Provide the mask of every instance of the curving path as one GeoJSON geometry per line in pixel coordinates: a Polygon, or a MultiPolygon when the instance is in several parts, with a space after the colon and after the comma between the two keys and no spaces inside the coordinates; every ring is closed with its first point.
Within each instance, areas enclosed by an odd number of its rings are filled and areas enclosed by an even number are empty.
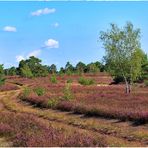
{"type": "MultiPolygon", "coordinates": [[[[13,112],[17,113],[26,114],[31,114],[46,121],[47,122],[51,122],[52,124],[56,124],[56,126],[63,126],[67,125],[68,127],[77,129],[78,130],[85,130],[92,133],[96,134],[105,138],[110,146],[148,146],[148,125],[134,126],[133,126],[131,122],[120,122],[117,120],[109,120],[107,119],[90,117],[88,118],[82,115],[75,115],[69,112],[61,112],[56,110],[48,109],[44,109],[36,108],[25,102],[23,102],[19,99],[19,95],[22,91],[24,87],[25,86],[17,86],[20,88],[17,90],[8,91],[4,92],[0,92],[0,112],[5,111],[13,112]]],[[[11,142],[10,141],[5,139],[5,137],[1,137],[0,140],[0,146],[11,146],[11,142]]]]}

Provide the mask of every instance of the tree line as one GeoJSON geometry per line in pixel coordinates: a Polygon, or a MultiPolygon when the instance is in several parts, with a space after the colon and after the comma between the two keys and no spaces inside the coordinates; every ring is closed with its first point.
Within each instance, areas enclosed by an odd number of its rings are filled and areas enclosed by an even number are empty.
{"type": "Polygon", "coordinates": [[[105,65],[98,61],[96,62],[92,62],[88,64],[82,63],[84,62],[78,62],[75,67],[69,62],[66,63],[65,67],[61,67],[59,71],[58,72],[57,67],[55,64],[49,65],[51,66],[43,65],[41,64],[42,60],[33,56],[32,55],[29,59],[20,61],[19,65],[16,69],[16,67],[12,67],[7,69],[4,69],[4,73],[6,76],[10,76],[19,75],[23,77],[29,78],[38,77],[43,77],[48,75],[49,74],[65,74],[69,75],[74,74],[91,73],[96,74],[94,73],[100,72],[104,72],[105,70],[105,65]]]}

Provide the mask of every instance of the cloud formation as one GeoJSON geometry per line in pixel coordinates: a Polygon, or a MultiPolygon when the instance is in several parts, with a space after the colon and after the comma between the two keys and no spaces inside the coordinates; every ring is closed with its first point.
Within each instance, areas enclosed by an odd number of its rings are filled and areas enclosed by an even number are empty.
{"type": "Polygon", "coordinates": [[[19,62],[20,62],[20,61],[25,59],[24,56],[20,55],[19,55],[17,56],[16,57],[16,61],[19,62]]]}
{"type": "Polygon", "coordinates": [[[50,8],[52,9],[46,8],[42,9],[40,9],[35,11],[30,14],[33,16],[38,16],[48,14],[54,13],[56,10],[55,8],[50,8]]]}
{"type": "Polygon", "coordinates": [[[17,31],[16,27],[10,26],[5,26],[3,29],[3,31],[10,32],[16,32],[17,31]]]}
{"type": "Polygon", "coordinates": [[[45,41],[45,47],[48,48],[59,48],[59,42],[53,39],[47,39],[49,40],[45,41]]]}
{"type": "Polygon", "coordinates": [[[19,62],[22,60],[24,60],[32,56],[37,57],[41,54],[41,50],[39,49],[37,50],[35,50],[31,52],[26,56],[20,55],[16,56],[16,61],[19,62]]]}

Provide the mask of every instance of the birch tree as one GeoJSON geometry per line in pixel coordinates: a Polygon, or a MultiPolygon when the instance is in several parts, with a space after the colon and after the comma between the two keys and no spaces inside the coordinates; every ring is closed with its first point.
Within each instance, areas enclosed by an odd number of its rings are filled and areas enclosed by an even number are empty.
{"type": "Polygon", "coordinates": [[[141,72],[142,53],[140,42],[140,29],[134,29],[134,27],[132,23],[128,22],[123,28],[119,28],[117,25],[113,24],[111,24],[111,28],[105,32],[103,31],[100,32],[100,39],[103,43],[103,45],[105,49],[106,54],[105,57],[105,61],[108,68],[108,70],[112,76],[116,76],[123,77],[126,85],[126,93],[130,93],[131,89],[131,86],[133,83],[139,76],[141,72]]]}

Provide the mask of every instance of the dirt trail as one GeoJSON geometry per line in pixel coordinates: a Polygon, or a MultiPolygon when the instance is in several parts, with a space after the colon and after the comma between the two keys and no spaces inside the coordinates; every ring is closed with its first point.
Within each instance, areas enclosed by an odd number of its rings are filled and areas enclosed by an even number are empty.
{"type": "MultiPolygon", "coordinates": [[[[82,115],[75,115],[71,113],[67,112],[62,112],[50,109],[44,109],[36,108],[32,106],[31,105],[21,101],[18,97],[21,92],[23,88],[19,86],[19,90],[16,90],[4,92],[0,92],[0,112],[4,110],[11,112],[26,114],[31,114],[37,117],[57,125],[57,127],[60,122],[60,126],[62,125],[66,125],[72,128],[76,128],[79,130],[86,130],[90,132],[104,136],[108,141],[108,142],[113,143],[114,146],[119,145],[124,146],[148,146],[148,127],[147,125],[139,126],[133,126],[131,122],[120,122],[117,120],[111,120],[99,118],[93,118],[95,117],[88,118],[82,115]],[[116,143],[113,142],[116,141],[116,143]]],[[[5,140],[0,141],[0,146],[4,146],[8,143],[8,144],[10,143],[5,140]]]]}

